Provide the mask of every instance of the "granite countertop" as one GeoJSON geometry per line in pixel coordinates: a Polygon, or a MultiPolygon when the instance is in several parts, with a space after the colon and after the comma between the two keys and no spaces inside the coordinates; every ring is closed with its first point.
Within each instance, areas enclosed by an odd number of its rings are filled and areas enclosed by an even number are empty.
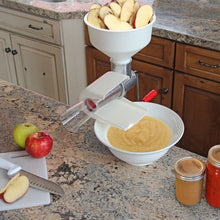
{"type": "Polygon", "coordinates": [[[53,138],[54,142],[53,148],[46,160],[49,180],[53,181],[60,185],[66,193],[61,197],[51,194],[51,203],[50,205],[0,212],[0,219],[20,219],[24,220],[51,219],[156,219],[179,219],[183,220],[194,219],[198,219],[215,220],[219,219],[220,209],[213,208],[205,200],[204,193],[200,203],[191,207],[184,206],[177,201],[175,195],[175,181],[173,169],[175,162],[180,158],[187,156],[193,156],[201,159],[205,162],[206,158],[176,147],[171,148],[165,156],[148,166],[138,167],[129,165],[113,156],[105,146],[99,142],[94,133],[93,128],[94,121],[91,119],[84,125],[80,129],[78,133],[70,133],[63,128],[59,122],[59,114],[68,107],[54,100],[37,94],[33,92],[0,80],[0,128],[1,132],[0,145],[0,153],[22,150],[13,142],[12,132],[15,125],[24,122],[30,122],[36,125],[41,130],[47,131],[53,138]]]}
{"type": "MultiPolygon", "coordinates": [[[[219,0],[138,0],[142,4],[152,4],[156,14],[157,18],[156,22],[153,28],[153,35],[193,45],[215,50],[220,51],[220,17],[219,0]]],[[[82,19],[91,6],[94,2],[104,4],[111,0],[67,0],[63,2],[48,2],[44,0],[0,0],[0,5],[32,14],[38,15],[49,18],[58,20],[65,19],[82,19]]]]}

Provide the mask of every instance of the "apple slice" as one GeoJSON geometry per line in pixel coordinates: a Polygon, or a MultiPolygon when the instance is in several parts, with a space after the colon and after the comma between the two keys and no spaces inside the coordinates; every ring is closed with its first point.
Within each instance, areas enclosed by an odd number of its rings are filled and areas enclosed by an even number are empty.
{"type": "Polygon", "coordinates": [[[104,19],[104,17],[109,14],[113,14],[112,10],[107,6],[102,6],[99,11],[99,16],[103,21],[104,19]]]}
{"type": "Polygon", "coordinates": [[[134,18],[136,14],[136,13],[140,6],[139,2],[135,1],[134,6],[133,12],[132,15],[129,20],[129,24],[133,26],[134,22],[134,18]]]}
{"type": "Polygon", "coordinates": [[[119,17],[121,12],[121,7],[118,3],[114,2],[111,2],[109,5],[109,6],[111,9],[113,13],[116,17],[119,17]]]}
{"type": "Polygon", "coordinates": [[[153,7],[152,9],[151,5],[145,4],[147,5],[143,5],[137,10],[134,20],[134,28],[137,28],[142,27],[148,24],[151,20],[153,16],[153,7]]]}
{"type": "Polygon", "coordinates": [[[126,0],[117,0],[118,4],[122,7],[124,3],[126,0]]]}
{"type": "Polygon", "coordinates": [[[88,23],[89,23],[94,26],[100,28],[105,28],[105,26],[102,20],[98,17],[99,15],[99,10],[100,9],[96,8],[94,9],[93,9],[89,11],[87,19],[88,23]]]}
{"type": "Polygon", "coordinates": [[[90,10],[95,9],[100,9],[102,6],[99,4],[96,3],[94,4],[90,7],[90,10]]]}
{"type": "Polygon", "coordinates": [[[110,14],[106,15],[104,18],[104,22],[108,29],[111,30],[126,30],[133,29],[133,27],[131,25],[124,21],[122,21],[114,15],[110,14]]]}
{"type": "Polygon", "coordinates": [[[121,13],[120,18],[123,22],[124,21],[128,22],[133,13],[134,7],[134,0],[126,0],[123,5],[121,9],[121,13]]]}
{"type": "Polygon", "coordinates": [[[8,203],[12,203],[19,199],[20,198],[25,195],[25,194],[28,190],[29,186],[30,185],[29,180],[26,176],[22,175],[21,176],[19,172],[18,174],[11,179],[0,192],[0,198],[3,199],[4,202],[8,203]]]}

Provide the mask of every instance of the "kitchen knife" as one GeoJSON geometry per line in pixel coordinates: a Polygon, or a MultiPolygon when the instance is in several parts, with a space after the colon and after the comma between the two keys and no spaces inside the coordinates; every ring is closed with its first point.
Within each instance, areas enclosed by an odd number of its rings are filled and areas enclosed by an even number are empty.
{"type": "Polygon", "coordinates": [[[29,179],[31,187],[39,189],[44,191],[49,192],[54,194],[63,195],[64,193],[63,189],[58,185],[55,183],[33,174],[22,169],[22,167],[4,159],[0,157],[0,168],[7,170],[8,170],[7,175],[10,177],[14,176],[15,174],[19,173],[22,175],[24,175],[29,179]]]}

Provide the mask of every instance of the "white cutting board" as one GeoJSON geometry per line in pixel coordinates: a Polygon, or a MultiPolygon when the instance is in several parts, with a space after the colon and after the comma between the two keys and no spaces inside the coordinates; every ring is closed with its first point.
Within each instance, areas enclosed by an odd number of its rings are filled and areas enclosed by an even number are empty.
{"type": "MultiPolygon", "coordinates": [[[[48,180],[48,175],[47,171],[46,160],[45,158],[36,159],[32,157],[29,156],[26,152],[27,151],[16,151],[18,152],[0,153],[0,157],[12,162],[21,166],[23,170],[27,171],[44,178],[48,180]]],[[[50,193],[29,187],[28,192],[21,198],[13,203],[9,204],[5,203],[4,201],[0,200],[0,211],[1,211],[24,208],[37,206],[49,204],[50,202],[50,193]]],[[[0,168],[0,189],[2,189],[6,184],[9,180],[9,178],[7,175],[7,171],[0,168]]]]}

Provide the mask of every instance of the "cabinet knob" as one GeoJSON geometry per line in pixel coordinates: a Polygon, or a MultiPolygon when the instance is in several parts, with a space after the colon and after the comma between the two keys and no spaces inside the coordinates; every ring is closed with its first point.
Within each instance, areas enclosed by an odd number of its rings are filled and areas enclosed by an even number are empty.
{"type": "Polygon", "coordinates": [[[169,90],[168,88],[162,88],[161,90],[161,94],[167,94],[169,90]]]}
{"type": "Polygon", "coordinates": [[[18,53],[17,50],[12,50],[12,54],[15,55],[18,53]]]}
{"type": "Polygon", "coordinates": [[[8,48],[5,48],[5,52],[7,53],[11,52],[11,50],[8,46],[8,48]]]}

